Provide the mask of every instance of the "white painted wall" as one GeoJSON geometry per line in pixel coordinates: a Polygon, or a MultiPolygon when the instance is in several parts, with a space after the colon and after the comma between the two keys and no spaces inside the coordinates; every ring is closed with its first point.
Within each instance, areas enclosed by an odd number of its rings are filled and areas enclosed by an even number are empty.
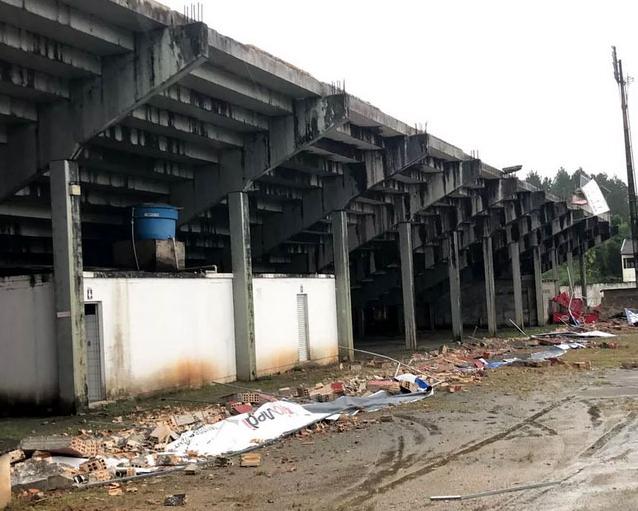
{"type": "Polygon", "coordinates": [[[106,390],[108,398],[147,393],[182,386],[197,386],[214,381],[231,381],[235,379],[234,328],[232,298],[232,276],[225,275],[205,278],[85,278],[85,301],[100,303],[106,390]]]}
{"type": "Polygon", "coordinates": [[[0,278],[0,397],[4,403],[29,403],[46,406],[56,398],[58,390],[57,357],[55,338],[54,288],[52,282],[48,281],[46,276],[20,276],[0,278]]]}
{"type": "MultiPolygon", "coordinates": [[[[624,282],[622,283],[596,283],[587,285],[587,300],[588,306],[593,307],[600,305],[604,295],[604,291],[607,289],[613,289],[634,288],[634,282],[624,282]]],[[[580,298],[582,297],[581,289],[580,285],[576,285],[574,291],[575,297],[580,298]]],[[[569,292],[569,286],[561,286],[561,291],[569,292]]]]}
{"type": "Polygon", "coordinates": [[[299,363],[298,348],[297,294],[304,293],[308,295],[308,320],[310,360],[320,364],[328,364],[338,361],[338,339],[336,319],[335,284],[334,278],[325,276],[298,278],[274,277],[262,276],[253,279],[253,293],[254,297],[257,373],[260,376],[290,369],[299,363]]]}
{"type": "MultiPolygon", "coordinates": [[[[215,381],[228,382],[236,379],[232,282],[232,275],[212,275],[206,278],[104,278],[86,271],[84,281],[85,303],[97,303],[101,333],[105,388],[109,399],[186,386],[197,386],[215,381]]],[[[52,282],[43,282],[41,277],[15,277],[0,279],[0,397],[36,402],[55,398],[58,392],[55,335],[54,293],[52,282]]],[[[338,358],[338,344],[334,279],[330,277],[290,278],[278,276],[254,278],[255,323],[257,370],[259,376],[287,370],[298,364],[297,293],[308,295],[308,320],[310,359],[320,364],[336,362],[338,358]]]]}

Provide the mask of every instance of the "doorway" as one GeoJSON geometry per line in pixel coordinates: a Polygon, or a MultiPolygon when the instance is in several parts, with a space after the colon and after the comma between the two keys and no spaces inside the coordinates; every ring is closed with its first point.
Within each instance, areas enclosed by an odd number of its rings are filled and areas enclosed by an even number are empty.
{"type": "Polygon", "coordinates": [[[87,349],[87,383],[88,399],[89,403],[103,401],[106,399],[104,379],[103,356],[99,307],[98,303],[89,303],[85,305],[85,322],[87,349]]]}
{"type": "Polygon", "coordinates": [[[308,298],[307,294],[297,294],[297,310],[298,332],[298,356],[301,363],[309,360],[309,342],[308,319],[308,298]]]}

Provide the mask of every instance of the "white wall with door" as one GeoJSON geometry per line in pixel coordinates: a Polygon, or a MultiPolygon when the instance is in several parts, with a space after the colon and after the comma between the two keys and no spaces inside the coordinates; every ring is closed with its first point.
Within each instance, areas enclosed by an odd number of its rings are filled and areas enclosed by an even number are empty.
{"type": "Polygon", "coordinates": [[[258,376],[286,370],[295,366],[307,359],[319,364],[328,364],[338,361],[338,339],[336,317],[335,282],[333,276],[325,275],[298,278],[262,275],[253,279],[257,372],[258,376]]]}
{"type": "Polygon", "coordinates": [[[108,399],[180,387],[193,387],[215,381],[225,382],[235,380],[235,365],[234,332],[232,297],[232,275],[215,275],[208,278],[101,278],[87,276],[84,282],[85,302],[97,304],[103,360],[104,387],[108,399]]]}
{"type": "MultiPolygon", "coordinates": [[[[193,387],[212,382],[228,382],[236,379],[232,275],[212,274],[205,277],[183,276],[148,278],[114,277],[85,271],[84,287],[88,385],[90,401],[97,401],[148,393],[180,387],[193,387]]],[[[254,278],[255,323],[257,372],[260,376],[286,370],[307,359],[324,365],[338,359],[338,345],[334,279],[330,276],[294,278],[265,276],[254,278]]],[[[58,390],[57,352],[56,348],[54,291],[50,276],[0,278],[0,400],[5,403],[54,403],[58,390]]]]}

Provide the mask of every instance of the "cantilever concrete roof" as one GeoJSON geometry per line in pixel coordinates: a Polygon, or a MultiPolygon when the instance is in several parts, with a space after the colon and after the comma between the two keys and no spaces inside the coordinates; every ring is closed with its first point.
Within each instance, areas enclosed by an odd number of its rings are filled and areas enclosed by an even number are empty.
{"type": "MultiPolygon", "coordinates": [[[[451,228],[460,231],[468,247],[478,239],[475,233],[489,216],[497,237],[522,232],[533,242],[550,246],[558,234],[580,222],[568,207],[557,206],[558,200],[468,155],[461,149],[429,133],[422,133],[376,106],[359,99],[256,47],[236,41],[153,0],[0,0],[0,69],[0,216],[0,266],[49,264],[51,232],[46,154],[67,158],[61,147],[80,147],[76,155],[80,170],[86,265],[109,265],[107,254],[110,243],[127,235],[128,207],[142,201],[170,202],[183,208],[180,233],[192,262],[229,267],[227,192],[242,189],[250,195],[253,250],[257,268],[266,272],[314,272],[331,263],[330,216],[334,210],[347,210],[353,249],[376,249],[375,242],[392,238],[397,222],[410,221],[422,232],[425,246],[436,246],[451,228]],[[139,67],[109,80],[109,68],[115,61],[122,70],[135,61],[139,67]],[[155,72],[166,73],[163,83],[142,83],[140,76],[153,78],[155,72]],[[162,62],[150,72],[143,74],[145,62],[162,62]],[[75,131],[89,137],[62,141],[75,131]],[[130,90],[143,91],[133,97],[130,90]]],[[[594,237],[598,220],[591,220],[587,232],[594,237]]],[[[561,239],[563,253],[569,249],[566,237],[561,239]]]]}

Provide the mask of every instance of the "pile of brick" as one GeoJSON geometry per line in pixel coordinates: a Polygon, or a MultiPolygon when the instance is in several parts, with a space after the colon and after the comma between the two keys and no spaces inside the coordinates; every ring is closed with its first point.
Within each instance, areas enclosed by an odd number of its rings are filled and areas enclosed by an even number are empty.
{"type": "Polygon", "coordinates": [[[189,461],[179,457],[163,455],[167,444],[175,440],[186,431],[223,420],[233,414],[242,413],[239,406],[246,406],[252,411],[251,401],[260,402],[261,395],[233,395],[226,404],[208,405],[198,410],[186,410],[180,407],[167,406],[153,411],[137,411],[125,418],[120,416],[112,419],[114,428],[104,431],[80,430],[77,436],[35,436],[24,438],[17,449],[11,453],[11,468],[12,486],[14,490],[37,490],[44,491],[132,476],[184,464],[189,461]]]}
{"type": "Polygon", "coordinates": [[[626,318],[622,317],[623,318],[612,318],[601,320],[597,323],[597,327],[612,331],[618,334],[627,333],[636,334],[637,327],[633,325],[629,325],[626,318]]]}
{"type": "MultiPolygon", "coordinates": [[[[239,392],[225,397],[222,403],[202,406],[195,410],[172,406],[166,406],[151,411],[137,410],[128,416],[112,418],[113,427],[105,431],[80,430],[77,436],[26,437],[11,457],[12,475],[14,489],[43,491],[96,482],[102,482],[162,470],[179,465],[186,465],[195,461],[195,457],[187,454],[186,458],[164,453],[167,445],[189,430],[216,423],[233,415],[253,412],[256,407],[277,399],[288,399],[299,402],[330,401],[342,396],[368,396],[381,390],[391,394],[402,394],[422,391],[415,377],[448,392],[458,392],[483,378],[489,360],[512,357],[539,344],[539,340],[482,339],[472,343],[451,346],[443,345],[437,350],[415,353],[402,363],[378,357],[351,364],[339,379],[317,383],[313,386],[306,385],[280,388],[277,397],[258,391],[239,392]],[[412,380],[405,377],[410,372],[412,380]]],[[[319,422],[297,433],[299,437],[325,432],[340,432],[367,426],[370,421],[344,415],[339,421],[319,422]]],[[[618,347],[617,343],[606,341],[599,346],[610,349],[618,347]]],[[[580,369],[588,369],[587,363],[572,364],[580,369]]]]}

